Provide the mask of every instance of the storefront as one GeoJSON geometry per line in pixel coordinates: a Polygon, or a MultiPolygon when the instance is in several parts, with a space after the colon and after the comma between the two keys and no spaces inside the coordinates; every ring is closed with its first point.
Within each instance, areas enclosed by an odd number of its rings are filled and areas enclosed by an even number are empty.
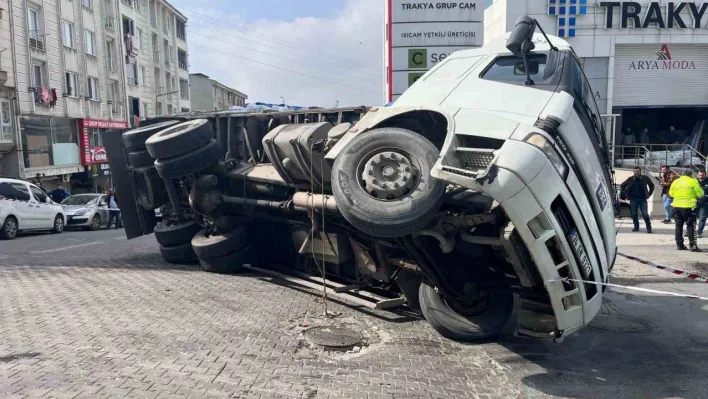
{"type": "Polygon", "coordinates": [[[608,128],[614,127],[616,144],[622,141],[622,132],[632,131],[635,143],[646,139],[641,133],[646,127],[649,142],[667,144],[687,142],[696,123],[708,116],[708,93],[704,83],[708,77],[708,15],[700,4],[691,2],[664,3],[644,1],[634,2],[606,2],[598,0],[496,0],[485,12],[485,43],[498,38],[512,29],[517,17],[525,14],[537,19],[546,32],[555,34],[571,44],[583,65],[599,109],[606,114],[605,123],[608,128]]]}
{"type": "Polygon", "coordinates": [[[83,169],[80,160],[77,124],[75,119],[58,117],[38,116],[21,116],[20,121],[20,129],[22,142],[24,169],[23,178],[28,179],[38,178],[44,187],[48,190],[54,189],[58,183],[66,185],[73,173],[80,173],[83,169]]]}
{"type": "Polygon", "coordinates": [[[128,123],[124,121],[117,121],[90,119],[82,119],[78,121],[78,126],[80,137],[80,142],[81,162],[84,167],[83,173],[77,174],[72,178],[72,187],[78,192],[102,192],[112,187],[112,181],[105,148],[102,141],[102,134],[108,131],[112,131],[116,134],[121,134],[121,130],[128,128],[128,123]]]}

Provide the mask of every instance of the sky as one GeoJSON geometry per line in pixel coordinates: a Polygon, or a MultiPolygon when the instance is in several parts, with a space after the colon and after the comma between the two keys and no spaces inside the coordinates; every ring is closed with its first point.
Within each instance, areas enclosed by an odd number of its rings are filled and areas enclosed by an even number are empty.
{"type": "Polygon", "coordinates": [[[383,39],[383,0],[204,0],[197,2],[190,0],[170,0],[171,4],[188,17],[187,31],[190,73],[202,73],[248,95],[248,102],[282,103],[281,96],[288,105],[332,107],[336,106],[379,105],[384,104],[383,39]]]}

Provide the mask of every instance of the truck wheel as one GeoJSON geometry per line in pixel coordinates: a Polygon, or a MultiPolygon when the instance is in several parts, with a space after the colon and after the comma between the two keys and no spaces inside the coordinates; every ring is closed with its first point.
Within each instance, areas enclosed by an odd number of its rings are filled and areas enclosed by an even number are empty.
{"type": "Polygon", "coordinates": [[[227,255],[207,260],[203,259],[199,260],[201,266],[204,271],[216,273],[233,273],[239,270],[243,264],[250,262],[252,253],[251,246],[248,246],[238,251],[227,255]]]}
{"type": "Polygon", "coordinates": [[[188,243],[180,245],[172,246],[166,246],[160,245],[160,251],[163,258],[167,263],[176,264],[195,264],[198,260],[191,246],[191,243],[188,243]]]}
{"type": "Polygon", "coordinates": [[[168,121],[126,131],[122,136],[123,145],[127,151],[140,150],[145,148],[145,143],[148,138],[154,134],[166,128],[179,123],[179,121],[168,121]]]}
{"type": "Polygon", "coordinates": [[[248,238],[247,236],[248,230],[246,225],[239,225],[230,231],[221,235],[207,235],[205,230],[201,230],[192,238],[191,243],[196,254],[202,260],[208,260],[225,256],[231,253],[236,252],[248,245],[248,238]]]}
{"type": "Polygon", "coordinates": [[[478,301],[468,303],[460,313],[456,312],[432,286],[425,282],[419,288],[419,299],[421,310],[425,318],[435,330],[443,336],[457,341],[475,341],[497,335],[501,332],[508,321],[513,311],[514,303],[513,293],[483,293],[478,301]]]}
{"type": "Polygon", "coordinates": [[[188,153],[169,158],[160,158],[155,161],[155,167],[159,175],[163,178],[167,179],[183,177],[200,171],[218,162],[221,156],[221,150],[217,141],[212,139],[204,146],[188,153]]]}
{"type": "Polygon", "coordinates": [[[343,150],[335,161],[332,170],[332,188],[339,210],[347,221],[361,231],[375,237],[399,237],[413,233],[425,227],[436,215],[441,205],[445,189],[443,182],[431,178],[430,172],[439,155],[439,151],[430,141],[418,134],[409,130],[397,128],[382,128],[366,132],[354,138],[343,150]]]}
{"type": "Polygon", "coordinates": [[[164,221],[157,224],[154,230],[155,237],[159,244],[163,246],[170,246],[181,245],[187,243],[191,243],[192,238],[201,230],[201,226],[197,222],[191,221],[180,224],[167,225],[164,221]]]}
{"type": "Polygon", "coordinates": [[[128,153],[128,165],[135,168],[140,168],[144,167],[153,166],[154,160],[150,155],[147,150],[139,150],[137,151],[133,151],[128,153]]]}
{"type": "Polygon", "coordinates": [[[151,156],[156,159],[166,158],[170,158],[196,150],[203,146],[213,138],[213,130],[210,122],[206,119],[195,119],[172,126],[153,135],[144,143],[151,156]]]}

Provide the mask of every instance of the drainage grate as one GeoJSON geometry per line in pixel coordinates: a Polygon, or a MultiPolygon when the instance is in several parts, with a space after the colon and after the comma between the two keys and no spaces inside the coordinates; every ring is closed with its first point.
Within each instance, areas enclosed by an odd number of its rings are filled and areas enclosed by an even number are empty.
{"type": "Polygon", "coordinates": [[[304,332],[304,336],[310,343],[322,346],[339,348],[346,347],[350,347],[359,344],[363,338],[360,333],[350,328],[338,327],[321,326],[310,328],[304,332]]]}

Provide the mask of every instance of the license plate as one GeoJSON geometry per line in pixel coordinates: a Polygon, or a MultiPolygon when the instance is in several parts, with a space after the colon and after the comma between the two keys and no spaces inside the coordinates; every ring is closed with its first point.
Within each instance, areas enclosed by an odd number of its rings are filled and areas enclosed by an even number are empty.
{"type": "Polygon", "coordinates": [[[605,211],[603,210],[607,207],[608,199],[605,188],[604,189],[604,184],[600,184],[596,191],[595,195],[600,207],[601,211],[605,211]]]}
{"type": "Polygon", "coordinates": [[[586,253],[582,242],[576,230],[572,230],[568,236],[568,240],[572,248],[581,270],[584,274],[583,278],[589,278],[592,272],[592,266],[590,261],[586,253]]]}

